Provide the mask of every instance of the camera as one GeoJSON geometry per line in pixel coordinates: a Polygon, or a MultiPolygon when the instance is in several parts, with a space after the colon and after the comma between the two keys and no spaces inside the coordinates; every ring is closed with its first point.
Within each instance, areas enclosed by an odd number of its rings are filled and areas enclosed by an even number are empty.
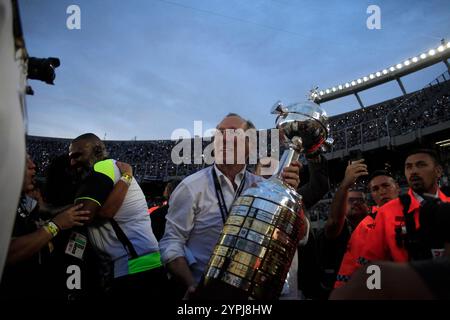
{"type": "Polygon", "coordinates": [[[55,69],[60,66],[60,60],[54,57],[44,58],[40,58],[30,57],[28,60],[28,79],[33,79],[42,81],[48,84],[54,85],[55,73],[55,69]]]}

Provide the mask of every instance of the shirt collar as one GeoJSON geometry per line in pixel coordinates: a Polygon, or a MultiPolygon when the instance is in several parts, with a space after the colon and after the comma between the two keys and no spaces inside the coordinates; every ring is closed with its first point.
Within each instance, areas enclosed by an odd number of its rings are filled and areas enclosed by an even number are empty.
{"type": "MultiPolygon", "coordinates": [[[[218,177],[220,183],[222,186],[224,182],[225,183],[228,184],[231,188],[231,189],[235,191],[231,182],[218,168],[215,163],[214,166],[213,171],[214,169],[218,177]]],[[[238,189],[244,178],[246,170],[246,164],[241,171],[236,174],[234,181],[238,189]]]]}
{"type": "MultiPolygon", "coordinates": [[[[418,200],[420,204],[421,203],[424,201],[424,198],[420,195],[413,191],[412,192],[412,193],[417,200],[418,200]]],[[[424,194],[424,195],[435,198],[439,198],[439,190],[438,190],[435,195],[429,194],[424,194]]]]}

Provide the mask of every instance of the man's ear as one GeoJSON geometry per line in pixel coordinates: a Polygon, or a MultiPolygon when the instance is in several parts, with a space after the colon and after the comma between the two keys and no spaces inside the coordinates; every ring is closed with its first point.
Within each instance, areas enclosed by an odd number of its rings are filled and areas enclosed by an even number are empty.
{"type": "Polygon", "coordinates": [[[440,179],[443,173],[443,169],[441,165],[437,165],[436,168],[436,173],[438,177],[438,179],[440,179]]]}
{"type": "Polygon", "coordinates": [[[102,158],[103,156],[103,150],[101,146],[97,145],[96,144],[93,148],[94,156],[95,154],[96,158],[102,158]]]}

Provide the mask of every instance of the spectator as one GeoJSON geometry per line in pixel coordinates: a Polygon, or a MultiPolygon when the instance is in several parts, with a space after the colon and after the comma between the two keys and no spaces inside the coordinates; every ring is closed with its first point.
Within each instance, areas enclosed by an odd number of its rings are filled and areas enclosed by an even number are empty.
{"type": "Polygon", "coordinates": [[[46,263],[53,250],[52,240],[63,230],[69,229],[75,226],[81,226],[87,221],[89,212],[85,210],[79,210],[84,206],[81,204],[75,205],[59,214],[49,221],[45,221],[43,225],[39,226],[41,222],[40,212],[36,201],[25,194],[34,188],[35,165],[29,156],[27,155],[25,175],[22,188],[22,193],[18,207],[5,267],[0,287],[0,299],[22,299],[27,298],[34,299],[38,297],[47,298],[56,298],[54,289],[56,285],[46,263]]]}
{"type": "Polygon", "coordinates": [[[157,240],[160,241],[165,232],[166,218],[167,213],[169,207],[168,202],[172,193],[176,188],[181,181],[180,179],[174,179],[167,183],[163,193],[163,197],[165,200],[163,205],[159,207],[150,214],[150,219],[151,217],[153,231],[157,240]]]}
{"type": "Polygon", "coordinates": [[[319,246],[319,259],[321,267],[321,289],[320,299],[326,299],[332,289],[343,257],[347,247],[347,244],[353,231],[369,212],[366,201],[365,194],[361,191],[350,189],[354,186],[357,179],[368,174],[367,167],[364,163],[364,159],[360,159],[349,163],[346,169],[344,178],[333,199],[329,216],[323,231],[318,237],[319,246]]]}

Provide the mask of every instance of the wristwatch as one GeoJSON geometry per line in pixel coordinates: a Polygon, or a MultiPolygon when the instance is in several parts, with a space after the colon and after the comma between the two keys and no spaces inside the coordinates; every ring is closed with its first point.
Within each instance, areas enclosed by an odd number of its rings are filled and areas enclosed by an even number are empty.
{"type": "Polygon", "coordinates": [[[129,186],[130,186],[133,178],[132,176],[126,173],[122,174],[122,175],[120,179],[121,180],[127,184],[129,186]]]}
{"type": "Polygon", "coordinates": [[[45,223],[43,227],[47,232],[48,232],[54,237],[60,232],[59,228],[54,222],[50,221],[46,223],[45,223]]]}

